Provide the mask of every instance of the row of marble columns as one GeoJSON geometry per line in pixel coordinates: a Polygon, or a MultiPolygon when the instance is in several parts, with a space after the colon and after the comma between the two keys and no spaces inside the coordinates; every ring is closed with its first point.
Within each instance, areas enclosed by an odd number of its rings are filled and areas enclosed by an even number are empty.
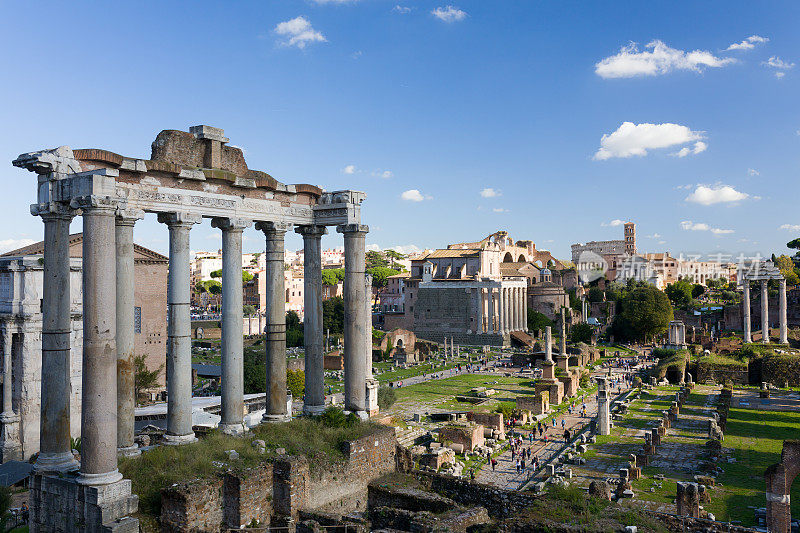
{"type": "MultiPolygon", "coordinates": [[[[40,213],[45,227],[40,453],[35,467],[41,472],[64,472],[80,468],[79,482],[92,485],[112,483],[122,478],[117,469],[117,454],[138,453],[134,440],[135,403],[133,374],[135,281],[134,277],[133,228],[144,212],[119,208],[112,199],[93,197],[74,199],[70,210],[57,204],[40,213]],[[83,219],[83,348],[81,428],[82,450],[80,466],[71,453],[69,421],[70,301],[69,272],[69,224],[79,208],[83,219]]],[[[169,227],[167,382],[167,427],[164,441],[172,445],[196,441],[192,426],[190,295],[190,229],[201,220],[201,215],[179,212],[158,214],[158,220],[169,227]]],[[[252,222],[236,218],[214,218],[211,225],[222,230],[222,355],[221,430],[235,435],[245,431],[243,393],[242,231],[252,222]]],[[[345,224],[336,228],[345,238],[345,408],[362,414],[366,408],[365,393],[371,332],[365,274],[364,240],[369,227],[345,224]]],[[[255,226],[265,234],[267,294],[266,325],[266,409],[262,419],[267,422],[285,421],[292,415],[287,408],[284,279],[284,240],[289,224],[259,221],[255,226]]],[[[324,226],[301,226],[295,230],[304,237],[305,275],[306,413],[316,414],[325,409],[322,330],[321,236],[327,232],[324,226]]],[[[10,387],[4,387],[4,409],[10,409],[10,387]]]]}
{"type": "MultiPolygon", "coordinates": [[[[779,344],[788,344],[787,304],[786,282],[785,278],[779,280],[779,344]]],[[[760,279],[761,299],[761,321],[762,343],[769,343],[769,312],[768,279],[760,279]]],[[[750,303],[750,286],[749,281],[745,279],[743,285],[743,321],[744,343],[752,343],[752,333],[750,303]]]]}
{"type": "Polygon", "coordinates": [[[513,331],[525,331],[527,327],[527,306],[526,289],[522,287],[495,287],[497,288],[479,289],[478,295],[477,314],[478,333],[507,334],[513,331]]]}

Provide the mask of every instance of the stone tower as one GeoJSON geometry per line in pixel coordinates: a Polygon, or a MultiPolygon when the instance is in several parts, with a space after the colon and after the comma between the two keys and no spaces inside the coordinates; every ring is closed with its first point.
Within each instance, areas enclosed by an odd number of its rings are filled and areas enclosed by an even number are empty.
{"type": "Polygon", "coordinates": [[[630,255],[634,255],[636,252],[636,236],[635,223],[628,222],[624,224],[624,232],[625,250],[626,254],[630,255]]]}

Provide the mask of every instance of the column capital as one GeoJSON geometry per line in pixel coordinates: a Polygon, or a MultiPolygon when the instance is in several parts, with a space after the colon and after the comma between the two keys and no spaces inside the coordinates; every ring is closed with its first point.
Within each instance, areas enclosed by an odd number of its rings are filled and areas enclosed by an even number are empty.
{"type": "Polygon", "coordinates": [[[108,196],[92,195],[73,197],[70,202],[70,207],[74,209],[80,209],[84,211],[107,211],[107,214],[115,214],[116,211],[119,205],[119,201],[108,196]]]}
{"type": "Polygon", "coordinates": [[[30,207],[30,211],[33,216],[40,216],[44,220],[62,219],[63,220],[71,220],[76,214],[75,210],[65,204],[54,202],[38,204],[32,204],[30,207]]]}
{"type": "Polygon", "coordinates": [[[118,207],[116,211],[116,225],[121,226],[132,226],[139,220],[143,219],[145,214],[143,210],[135,208],[126,208],[118,207]]]}
{"type": "Polygon", "coordinates": [[[212,227],[218,228],[224,231],[238,231],[240,232],[252,225],[252,221],[247,219],[235,217],[214,217],[211,222],[212,227]]]}
{"type": "Polygon", "coordinates": [[[341,224],[336,227],[337,233],[348,234],[361,233],[365,234],[369,232],[369,225],[353,224],[341,224]]]}
{"type": "Polygon", "coordinates": [[[168,213],[158,213],[157,218],[159,223],[163,223],[171,227],[174,226],[181,226],[190,227],[194,224],[200,223],[202,219],[201,215],[195,213],[181,212],[170,212],[168,213]]]}
{"type": "Polygon", "coordinates": [[[255,229],[264,232],[265,234],[272,233],[280,233],[284,234],[292,228],[292,224],[286,222],[264,221],[256,221],[255,225],[255,229]]]}
{"type": "Polygon", "coordinates": [[[302,235],[304,237],[320,237],[328,233],[327,227],[318,225],[306,225],[302,226],[299,226],[294,229],[295,233],[302,235]]]}

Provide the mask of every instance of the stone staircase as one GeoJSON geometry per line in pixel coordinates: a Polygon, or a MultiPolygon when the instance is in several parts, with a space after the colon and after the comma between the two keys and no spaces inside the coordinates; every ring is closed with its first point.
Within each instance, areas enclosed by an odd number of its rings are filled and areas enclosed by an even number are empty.
{"type": "Polygon", "coordinates": [[[394,427],[398,443],[400,445],[407,448],[416,444],[418,439],[427,433],[426,429],[419,427],[412,426],[407,428],[394,427]]]}

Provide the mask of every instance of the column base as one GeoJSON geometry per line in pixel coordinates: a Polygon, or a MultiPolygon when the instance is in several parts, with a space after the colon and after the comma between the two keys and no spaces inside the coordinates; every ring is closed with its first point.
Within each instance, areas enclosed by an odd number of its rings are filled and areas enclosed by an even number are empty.
{"type": "Polygon", "coordinates": [[[264,414],[262,417],[262,423],[280,423],[287,422],[291,420],[290,416],[286,414],[264,414]]]}
{"type": "Polygon", "coordinates": [[[136,457],[141,455],[141,449],[136,445],[131,445],[133,446],[119,447],[117,449],[117,453],[118,457],[136,457]]]}
{"type": "Polygon", "coordinates": [[[303,404],[303,414],[310,416],[316,416],[321,415],[325,411],[326,407],[325,405],[307,405],[303,404]]]}
{"type": "Polygon", "coordinates": [[[225,434],[234,436],[238,436],[242,435],[248,431],[247,426],[243,423],[219,423],[218,428],[225,434]]]}
{"type": "Polygon", "coordinates": [[[198,440],[193,432],[185,435],[175,435],[165,434],[163,438],[164,438],[164,443],[168,445],[180,445],[189,444],[195,442],[198,440]]]}
{"type": "Polygon", "coordinates": [[[91,486],[95,487],[98,486],[107,485],[121,481],[124,478],[117,468],[112,471],[98,474],[80,472],[75,480],[76,483],[80,485],[91,486]]]}
{"type": "Polygon", "coordinates": [[[76,460],[71,451],[67,452],[55,453],[40,453],[34,465],[34,471],[41,473],[49,472],[62,473],[77,471],[80,467],[80,463],[76,460]]]}
{"type": "Polygon", "coordinates": [[[20,419],[19,415],[12,413],[0,413],[0,424],[2,424],[2,430],[0,433],[0,463],[4,463],[13,460],[23,461],[22,454],[21,445],[19,441],[19,430],[18,423],[20,419]]]}
{"type": "Polygon", "coordinates": [[[131,480],[121,480],[114,483],[96,486],[78,484],[73,476],[52,476],[35,473],[30,480],[30,528],[31,532],[62,531],[68,533],[91,532],[139,533],[139,521],[130,517],[138,510],[138,496],[131,494],[131,480]]]}

